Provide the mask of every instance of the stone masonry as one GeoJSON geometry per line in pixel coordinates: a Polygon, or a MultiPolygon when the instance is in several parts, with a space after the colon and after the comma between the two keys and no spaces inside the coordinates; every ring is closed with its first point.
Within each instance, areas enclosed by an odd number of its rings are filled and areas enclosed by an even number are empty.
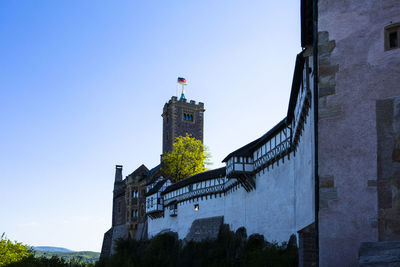
{"type": "Polygon", "coordinates": [[[188,103],[185,98],[178,101],[177,97],[173,96],[164,106],[162,115],[163,119],[163,153],[165,153],[172,150],[172,145],[176,137],[183,136],[187,135],[185,133],[191,134],[195,138],[203,142],[204,107],[204,105],[201,101],[197,104],[192,100],[188,103]],[[191,115],[192,120],[185,120],[185,114],[191,115]]]}

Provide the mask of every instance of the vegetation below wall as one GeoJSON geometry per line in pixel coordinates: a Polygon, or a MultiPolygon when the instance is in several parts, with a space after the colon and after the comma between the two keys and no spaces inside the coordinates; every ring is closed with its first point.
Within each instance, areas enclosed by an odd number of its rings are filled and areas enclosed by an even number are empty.
{"type": "Polygon", "coordinates": [[[246,266],[272,266],[276,267],[291,266],[289,267],[297,266],[298,258],[296,244],[294,239],[279,246],[278,244],[265,241],[263,235],[255,234],[247,238],[246,229],[241,227],[235,232],[230,231],[228,226],[224,225],[220,230],[217,240],[208,240],[201,242],[183,242],[178,240],[177,234],[169,233],[161,234],[148,241],[119,240],[117,244],[116,254],[111,257],[106,259],[102,259],[95,264],[96,267],[127,266],[133,266],[137,267],[146,266],[175,266],[180,267],[195,266],[215,266],[219,267],[226,266],[233,266],[237,267],[246,266]]]}
{"type": "Polygon", "coordinates": [[[49,259],[53,257],[57,257],[66,261],[66,262],[70,262],[72,260],[79,261],[83,263],[88,262],[95,262],[99,259],[100,253],[96,252],[87,251],[71,252],[62,252],[42,251],[35,251],[34,254],[36,258],[44,257],[49,259]]]}
{"type": "Polygon", "coordinates": [[[79,259],[74,258],[67,261],[63,259],[56,256],[50,257],[52,258],[40,257],[36,257],[32,254],[30,254],[30,255],[18,261],[5,265],[3,266],[12,267],[92,267],[95,265],[92,263],[87,263],[83,262],[79,259]]]}
{"type": "Polygon", "coordinates": [[[36,251],[28,246],[16,241],[10,241],[3,233],[0,237],[0,267],[6,266],[9,267],[34,267],[38,266],[55,267],[89,267],[94,266],[93,262],[98,259],[100,253],[92,252],[66,252],[44,251],[36,251]]]}

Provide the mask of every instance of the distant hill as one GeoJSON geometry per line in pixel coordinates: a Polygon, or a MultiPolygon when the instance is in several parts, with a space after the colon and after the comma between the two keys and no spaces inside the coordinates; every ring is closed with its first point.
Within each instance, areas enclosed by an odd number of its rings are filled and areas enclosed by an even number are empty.
{"type": "Polygon", "coordinates": [[[31,248],[36,251],[40,251],[57,252],[76,252],[65,248],[58,247],[46,246],[35,246],[31,248]]]}
{"type": "Polygon", "coordinates": [[[56,256],[63,259],[68,262],[72,260],[73,259],[79,260],[83,262],[94,262],[98,260],[101,253],[97,252],[85,251],[74,251],[64,248],[57,247],[43,246],[40,246],[31,248],[34,250],[35,257],[43,257],[50,258],[54,256],[56,256]]]}

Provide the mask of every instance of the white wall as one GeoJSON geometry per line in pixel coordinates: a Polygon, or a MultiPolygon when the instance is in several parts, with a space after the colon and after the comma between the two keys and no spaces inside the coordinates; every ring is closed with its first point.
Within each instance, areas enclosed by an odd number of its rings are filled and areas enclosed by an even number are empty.
{"type": "Polygon", "coordinates": [[[258,172],[255,179],[257,188],[247,193],[242,186],[235,190],[231,190],[221,197],[214,197],[196,201],[179,203],[176,217],[169,217],[169,211],[165,210],[163,218],[153,219],[148,219],[149,238],[164,230],[170,230],[178,233],[180,239],[186,238],[193,221],[197,219],[218,216],[224,216],[224,223],[228,224],[233,231],[242,226],[246,227],[248,236],[255,233],[262,234],[269,241],[275,241],[279,242],[288,241],[290,235],[314,222],[314,171],[313,109],[310,108],[296,152],[291,152],[289,161],[288,156],[273,165],[258,172]],[[195,212],[194,207],[198,202],[200,209],[195,212]]]}
{"type": "Polygon", "coordinates": [[[219,193],[215,199],[214,194],[210,200],[209,195],[206,200],[204,196],[202,201],[201,198],[195,199],[191,202],[187,201],[178,204],[176,217],[171,217],[167,206],[164,210],[164,217],[153,219],[148,218],[148,234],[149,238],[157,234],[161,231],[166,230],[177,232],[180,239],[185,238],[188,233],[192,223],[195,219],[206,218],[216,216],[223,216],[224,208],[224,196],[219,197],[219,193]],[[199,210],[197,211],[194,210],[194,204],[199,204],[199,210]]]}

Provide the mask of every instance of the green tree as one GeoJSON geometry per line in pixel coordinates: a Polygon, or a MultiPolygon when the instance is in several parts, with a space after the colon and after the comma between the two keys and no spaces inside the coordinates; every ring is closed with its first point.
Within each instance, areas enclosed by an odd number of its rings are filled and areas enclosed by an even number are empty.
{"type": "Polygon", "coordinates": [[[180,136],[176,138],[173,144],[173,150],[162,155],[162,165],[161,170],[175,182],[195,174],[200,173],[206,170],[205,165],[211,164],[209,162],[210,155],[207,151],[207,148],[203,145],[201,141],[196,139],[187,133],[186,136],[180,136]]]}
{"type": "Polygon", "coordinates": [[[5,266],[12,263],[20,261],[27,257],[31,255],[32,253],[27,245],[23,245],[23,244],[16,241],[13,242],[6,238],[4,233],[3,233],[0,239],[0,266],[5,266]]]}

